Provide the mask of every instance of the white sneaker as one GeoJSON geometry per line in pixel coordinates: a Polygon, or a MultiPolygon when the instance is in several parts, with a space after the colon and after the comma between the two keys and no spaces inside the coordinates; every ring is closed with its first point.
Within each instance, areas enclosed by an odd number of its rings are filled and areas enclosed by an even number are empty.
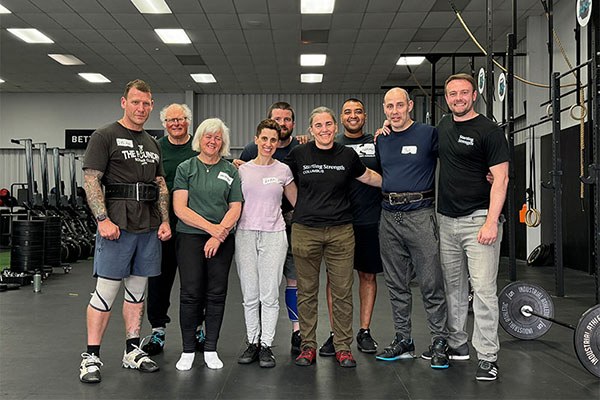
{"type": "Polygon", "coordinates": [[[125,368],[129,368],[138,370],[142,372],[155,372],[159,370],[158,365],[152,360],[148,357],[147,353],[142,350],[136,346],[132,346],[135,348],[128,353],[124,350],[124,355],[122,361],[122,366],[125,368]]]}
{"type": "Polygon", "coordinates": [[[81,382],[88,383],[99,383],[101,380],[100,368],[103,364],[99,357],[94,354],[90,354],[86,352],[81,354],[82,360],[80,366],[80,373],[79,378],[81,382]]]}

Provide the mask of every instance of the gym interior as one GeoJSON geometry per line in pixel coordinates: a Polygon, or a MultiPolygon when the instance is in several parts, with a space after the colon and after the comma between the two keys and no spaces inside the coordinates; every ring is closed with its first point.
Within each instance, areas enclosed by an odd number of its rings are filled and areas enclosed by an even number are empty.
{"type": "MultiPolygon", "coordinates": [[[[300,0],[164,0],[169,10],[150,14],[139,10],[135,0],[0,0],[0,323],[0,392],[3,399],[101,399],[146,398],[217,399],[252,398],[495,399],[600,399],[600,134],[600,3],[590,0],[337,0],[331,11],[302,13],[300,0]],[[340,369],[333,358],[318,357],[313,368],[296,367],[291,352],[288,313],[281,307],[273,349],[278,365],[270,370],[235,362],[245,346],[245,328],[239,277],[232,267],[219,349],[224,369],[205,369],[199,359],[192,371],[178,371],[175,367],[180,351],[178,279],[172,289],[168,345],[155,359],[161,371],[148,375],[120,368],[124,336],[119,300],[102,343],[103,383],[88,386],[77,380],[77,366],[86,343],[86,308],[96,284],[92,274],[96,221],[84,199],[82,161],[92,131],[120,117],[122,89],[127,82],[140,77],[153,86],[154,110],[143,128],[156,138],[165,135],[158,113],[169,103],[186,103],[193,112],[190,134],[203,119],[219,116],[231,130],[231,159],[237,158],[271,103],[288,101],[295,109],[295,136],[307,133],[309,113],[322,104],[337,112],[347,98],[361,98],[368,115],[364,131],[374,133],[386,118],[381,107],[384,93],[395,86],[406,89],[414,102],[413,120],[435,126],[448,111],[444,96],[444,79],[456,72],[475,76],[479,93],[475,109],[498,124],[504,132],[510,149],[510,168],[498,282],[500,317],[500,378],[494,382],[478,382],[472,376],[478,360],[452,362],[449,369],[437,372],[423,359],[382,362],[352,346],[358,368],[340,369]],[[187,43],[163,43],[154,29],[178,28],[187,33],[187,43]],[[17,28],[34,28],[48,36],[39,43],[27,43],[9,31],[17,28]],[[301,54],[327,55],[321,65],[300,65],[301,54]],[[100,84],[84,80],[80,73],[103,74],[100,84]],[[75,56],[69,62],[56,60],[56,55],[75,56]]],[[[381,347],[394,335],[390,304],[382,273],[370,329],[381,347]]],[[[411,284],[414,300],[412,313],[413,337],[419,353],[427,349],[429,334],[418,285],[411,284]]],[[[323,267],[320,284],[318,341],[325,340],[329,331],[323,267]]],[[[354,327],[357,331],[359,293],[354,280],[354,327]]],[[[144,315],[142,337],[151,330],[144,315]]],[[[473,314],[469,313],[468,332],[473,330],[473,314]]],[[[284,281],[279,302],[284,304],[284,281]]]]}

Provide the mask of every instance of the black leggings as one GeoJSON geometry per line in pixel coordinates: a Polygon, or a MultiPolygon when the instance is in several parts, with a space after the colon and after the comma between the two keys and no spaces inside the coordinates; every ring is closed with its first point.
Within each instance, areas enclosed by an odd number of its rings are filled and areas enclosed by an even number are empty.
{"type": "Polygon", "coordinates": [[[202,317],[202,309],[205,309],[205,320],[206,334],[205,351],[216,351],[217,343],[223,319],[228,283],[228,277],[234,251],[234,238],[231,234],[220,246],[215,256],[207,259],[204,254],[204,246],[211,237],[204,235],[178,233],[176,238],[177,246],[177,256],[180,278],[180,322],[184,352],[194,352],[196,344],[195,331],[202,317]]]}

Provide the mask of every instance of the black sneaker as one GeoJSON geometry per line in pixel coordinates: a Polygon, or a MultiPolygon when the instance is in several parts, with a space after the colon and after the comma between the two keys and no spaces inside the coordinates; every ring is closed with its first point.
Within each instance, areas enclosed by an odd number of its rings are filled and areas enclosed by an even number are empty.
{"type": "Polygon", "coordinates": [[[431,368],[438,369],[445,369],[449,367],[448,354],[447,356],[448,346],[445,338],[439,337],[434,340],[432,346],[431,344],[430,349],[432,356],[430,361],[431,365],[431,368]]]}
{"type": "MultiPolygon", "coordinates": [[[[166,338],[164,332],[158,331],[153,331],[149,338],[149,342],[143,345],[141,349],[150,356],[153,356],[161,353],[164,347],[166,338]]],[[[144,338],[145,339],[148,337],[144,338]]]]}
{"type": "Polygon", "coordinates": [[[392,343],[376,356],[376,359],[386,361],[393,361],[401,359],[415,358],[416,357],[414,353],[415,349],[414,343],[412,339],[407,340],[403,338],[397,334],[392,343]]]}
{"type": "Polygon", "coordinates": [[[204,352],[205,340],[205,334],[203,330],[199,329],[196,333],[196,352],[204,352]]]}
{"type": "Polygon", "coordinates": [[[238,364],[249,364],[257,360],[258,360],[260,348],[259,344],[254,344],[250,343],[252,344],[248,344],[248,347],[238,359],[238,364]]]}
{"type": "MultiPolygon", "coordinates": [[[[447,352],[449,360],[459,361],[470,360],[469,349],[467,342],[456,349],[449,347],[447,352]]],[[[432,356],[431,348],[422,353],[421,358],[427,360],[431,360],[432,356]]]]}
{"type": "Polygon", "coordinates": [[[359,350],[365,353],[376,353],[378,345],[376,341],[372,337],[370,333],[370,329],[363,329],[361,328],[358,333],[356,338],[357,342],[357,346],[359,350]]]}
{"type": "Polygon", "coordinates": [[[79,378],[81,382],[86,383],[97,383],[101,382],[100,368],[103,364],[99,357],[94,354],[88,354],[87,352],[81,354],[82,358],[80,365],[80,373],[79,378]]]}
{"type": "Polygon", "coordinates": [[[297,355],[301,354],[301,344],[302,342],[300,332],[301,331],[297,330],[292,333],[291,340],[291,353],[297,355]]]}
{"type": "Polygon", "coordinates": [[[259,354],[258,359],[259,357],[259,366],[262,368],[271,368],[275,367],[276,363],[276,361],[270,347],[261,345],[259,354]]]}
{"type": "Polygon", "coordinates": [[[497,379],[498,375],[498,367],[496,362],[492,362],[483,360],[478,360],[478,368],[476,374],[476,379],[479,381],[492,381],[497,379]]]}
{"type": "Polygon", "coordinates": [[[335,356],[336,354],[333,342],[333,336],[334,336],[333,332],[330,332],[330,335],[326,341],[319,349],[319,355],[323,357],[331,356],[335,356]]]}

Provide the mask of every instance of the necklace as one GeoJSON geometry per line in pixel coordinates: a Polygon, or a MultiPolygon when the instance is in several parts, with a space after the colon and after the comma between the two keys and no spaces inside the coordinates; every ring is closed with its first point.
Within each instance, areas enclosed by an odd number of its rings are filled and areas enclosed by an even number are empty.
{"type": "Polygon", "coordinates": [[[214,164],[208,164],[210,165],[205,164],[198,156],[198,159],[204,167],[206,171],[207,175],[210,171],[218,162],[214,164]]]}

